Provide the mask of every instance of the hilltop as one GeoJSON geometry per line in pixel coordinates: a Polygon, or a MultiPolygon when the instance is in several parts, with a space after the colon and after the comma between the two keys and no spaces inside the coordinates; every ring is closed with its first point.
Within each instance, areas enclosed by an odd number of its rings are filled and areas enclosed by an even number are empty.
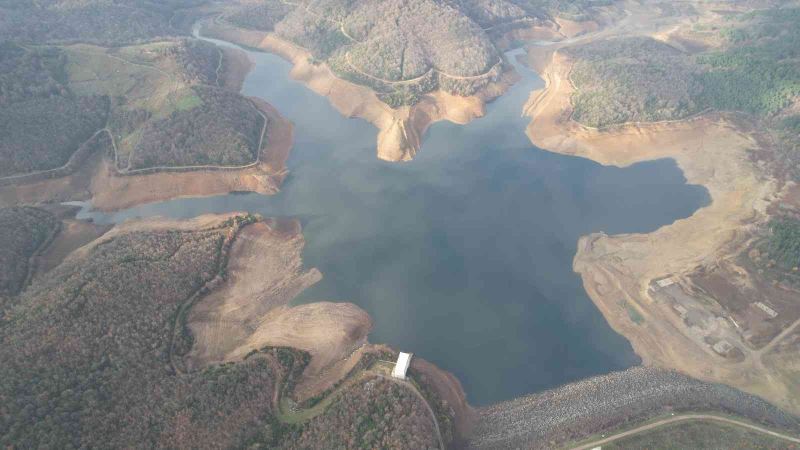
{"type": "MultiPolygon", "coordinates": [[[[0,442],[4,445],[57,447],[108,446],[114,447],[149,446],[186,447],[324,448],[330,445],[342,446],[393,447],[408,445],[419,448],[438,445],[432,418],[417,391],[367,371],[353,370],[354,382],[339,387],[347,395],[330,395],[331,407],[297,420],[282,404],[294,395],[294,386],[310,376],[307,369],[319,356],[267,341],[253,342],[250,351],[233,362],[208,364],[187,372],[181,362],[196,336],[186,328],[187,314],[195,304],[202,305],[209,295],[242,282],[251,283],[250,274],[228,269],[242,264],[253,244],[273,260],[266,267],[283,277],[304,276],[294,272],[302,241],[293,227],[247,215],[206,216],[187,222],[148,221],[121,225],[72,253],[60,265],[37,278],[29,288],[0,306],[0,353],[4,362],[0,369],[0,397],[4,406],[0,421],[0,442]]],[[[378,357],[392,358],[386,349],[365,347],[359,353],[365,369],[378,357]]],[[[49,214],[43,210],[0,209],[0,217],[16,217],[49,214]]],[[[351,331],[329,322],[328,329],[352,346],[351,331]]],[[[27,250],[7,255],[17,263],[24,261],[38,241],[24,246],[27,250]]],[[[329,304],[332,310],[358,309],[349,304],[329,304]]],[[[279,279],[263,289],[269,293],[280,287],[279,279]]],[[[275,298],[274,307],[280,308],[291,298],[275,298]]],[[[267,309],[260,317],[269,317],[267,309]]]]}
{"type": "Polygon", "coordinates": [[[318,62],[325,62],[338,77],[371,88],[382,101],[393,107],[416,104],[424,94],[439,90],[458,96],[470,96],[498,79],[505,68],[501,50],[495,41],[505,33],[524,28],[539,28],[558,38],[559,26],[555,21],[560,16],[586,21],[594,16],[595,9],[613,2],[569,2],[494,0],[490,1],[468,0],[445,2],[437,0],[417,0],[410,2],[391,0],[355,3],[336,0],[298,2],[271,0],[264,2],[241,2],[223,15],[223,21],[242,28],[270,32],[305,49],[318,62]]]}
{"type": "Polygon", "coordinates": [[[437,0],[402,2],[393,0],[353,3],[331,0],[307,2],[269,1],[234,1],[221,7],[214,17],[203,23],[202,32],[207,35],[276,53],[293,63],[292,75],[321,95],[325,95],[343,115],[366,119],[378,128],[377,157],[390,161],[406,161],[412,159],[420,148],[424,134],[431,123],[441,120],[465,123],[483,115],[486,103],[503,94],[517,78],[503,52],[518,41],[531,39],[560,40],[595,29],[619,16],[614,2],[584,2],[512,1],[505,0],[448,2],[437,0]]]}
{"type": "MultiPolygon", "coordinates": [[[[225,192],[251,185],[256,190],[271,192],[277,189],[291,134],[291,128],[270,106],[238,95],[244,56],[202,41],[179,39],[131,46],[107,48],[84,44],[34,46],[8,42],[0,46],[0,65],[7,68],[0,77],[0,137],[0,184],[8,203],[76,197],[120,195],[113,184],[126,177],[125,186],[149,175],[148,184],[158,183],[157,175],[166,171],[194,172],[212,177],[211,171],[228,170],[232,173],[215,178],[217,186],[204,183],[211,192],[225,192]]],[[[141,195],[126,187],[126,195],[141,195]]]]}

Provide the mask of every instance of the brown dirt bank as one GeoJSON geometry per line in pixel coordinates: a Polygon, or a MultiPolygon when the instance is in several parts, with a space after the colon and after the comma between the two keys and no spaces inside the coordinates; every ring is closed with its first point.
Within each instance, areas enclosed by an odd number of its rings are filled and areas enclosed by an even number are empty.
{"type": "Polygon", "coordinates": [[[34,204],[75,200],[87,200],[91,198],[91,180],[102,164],[103,156],[98,153],[88,157],[86,161],[72,174],[62,177],[42,180],[29,183],[11,184],[0,187],[0,207],[28,204],[34,204]]]}
{"type": "Polygon", "coordinates": [[[221,68],[218,74],[218,78],[217,82],[219,86],[228,89],[237,93],[241,91],[243,83],[247,75],[252,69],[253,64],[248,57],[246,53],[238,49],[230,48],[224,48],[220,47],[219,49],[224,56],[225,66],[221,68]]]}
{"type": "Polygon", "coordinates": [[[110,161],[104,161],[91,182],[92,204],[95,209],[107,211],[126,208],[139,204],[176,198],[218,195],[234,191],[247,191],[269,194],[276,193],[287,173],[285,163],[292,145],[293,137],[293,129],[291,123],[280,115],[271,105],[257,99],[253,99],[259,108],[269,120],[267,131],[267,142],[261,152],[260,163],[255,166],[240,170],[202,170],[183,172],[164,172],[149,174],[120,176],[114,173],[110,161]]]}
{"type": "Polygon", "coordinates": [[[364,342],[371,327],[371,320],[364,311],[352,304],[323,302],[291,307],[287,304],[302,291],[320,280],[322,275],[315,269],[305,270],[302,265],[301,254],[304,242],[298,223],[294,227],[276,226],[274,222],[262,222],[244,228],[233,244],[225,283],[196,304],[188,316],[187,323],[195,338],[194,346],[187,358],[187,368],[197,368],[212,364],[243,359],[249,352],[267,346],[286,346],[306,350],[313,356],[306,373],[313,374],[334,362],[344,358],[364,342]]]}
{"type": "MultiPolygon", "coordinates": [[[[187,324],[194,338],[192,349],[185,359],[187,369],[194,370],[213,364],[242,360],[252,351],[268,346],[285,346],[307,351],[311,356],[311,361],[296,385],[294,398],[303,401],[328,391],[348,375],[367,353],[393,352],[386,346],[368,344],[367,337],[372,327],[371,317],[364,311],[352,303],[318,302],[295,306],[288,305],[300,292],[319,281],[322,275],[317,269],[304,269],[301,256],[305,242],[298,221],[285,219],[263,221],[246,227],[239,233],[231,248],[225,281],[193,306],[187,317],[187,324]]],[[[415,359],[412,368],[420,372],[453,413],[457,436],[465,436],[473,423],[474,415],[466,400],[460,384],[454,376],[421,359],[415,359]]]]}
{"type": "Polygon", "coordinates": [[[583,127],[570,119],[572,87],[567,77],[572,64],[556,51],[549,56],[545,53],[536,55],[532,65],[541,69],[547,86],[531,95],[525,112],[533,118],[526,132],[534,144],[550,151],[589,158],[603,164],[623,166],[658,158],[674,158],[690,183],[704,185],[708,190],[713,202],[688,218],[663,227],[651,233],[610,236],[598,233],[580,238],[573,268],[581,275],[587,292],[614,329],[628,338],[645,365],[674,368],[700,379],[723,382],[764,397],[776,404],[797,412],[786,400],[787,386],[776,380],[757,358],[740,362],[726,360],[693,340],[682,320],[665,304],[654,301],[648,291],[650,280],[674,274],[683,274],[726,255],[744,235],[749,225],[763,218],[767,204],[775,196],[776,184],[760,172],[748,157],[748,150],[759,147],[757,141],[730,120],[718,115],[709,115],[692,120],[653,124],[631,124],[601,131],[583,127]],[[624,304],[633,305],[644,319],[640,324],[634,323],[624,304]]]}
{"type": "MultiPolygon", "coordinates": [[[[62,202],[72,200],[90,200],[96,210],[109,211],[127,208],[140,204],[182,197],[193,197],[219,195],[235,191],[246,191],[267,194],[276,193],[288,173],[285,164],[293,143],[293,125],[273,107],[260,99],[252,98],[253,102],[268,119],[264,146],[261,150],[258,164],[242,169],[169,171],[132,175],[120,175],[113,170],[113,163],[99,151],[92,155],[73,173],[67,176],[28,183],[0,186],[0,206],[62,202]]],[[[227,82],[225,86],[231,88],[227,83],[240,83],[244,68],[240,66],[227,82]]]]}
{"type": "Polygon", "coordinates": [[[325,64],[314,64],[311,55],[304,49],[269,33],[241,29],[217,23],[208,23],[203,29],[204,34],[228,41],[274,53],[291,62],[293,66],[290,76],[294,79],[302,82],[315,92],[326,97],[339,112],[347,117],[357,117],[368,121],[379,129],[377,140],[377,157],[389,161],[410,161],[421,147],[422,137],[429,126],[436,121],[445,120],[460,124],[466,123],[485,114],[485,104],[505,92],[517,78],[517,73],[505,72],[498,82],[491,83],[474,96],[462,97],[439,91],[424,96],[420,102],[410,107],[392,108],[380,100],[371,89],[337,78],[325,64]]]}

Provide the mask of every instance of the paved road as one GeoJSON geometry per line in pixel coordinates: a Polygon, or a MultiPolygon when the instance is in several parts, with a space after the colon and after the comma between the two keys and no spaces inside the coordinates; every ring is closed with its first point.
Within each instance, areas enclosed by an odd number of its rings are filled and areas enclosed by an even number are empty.
{"type": "Polygon", "coordinates": [[[795,443],[800,443],[800,439],[791,436],[766,429],[758,426],[728,418],[713,415],[697,414],[689,414],[687,415],[679,415],[668,418],[617,434],[573,448],[573,450],[589,450],[609,443],[619,439],[637,434],[641,432],[650,430],[672,423],[691,420],[708,420],[722,422],[738,426],[779,438],[795,443]]]}

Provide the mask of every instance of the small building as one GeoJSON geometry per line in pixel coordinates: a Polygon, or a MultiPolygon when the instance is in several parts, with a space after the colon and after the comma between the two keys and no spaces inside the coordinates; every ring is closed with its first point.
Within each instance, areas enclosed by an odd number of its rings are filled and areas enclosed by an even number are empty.
{"type": "Polygon", "coordinates": [[[671,277],[668,277],[657,281],[656,284],[661,288],[665,288],[672,285],[673,284],[675,284],[675,280],[671,277]]]}
{"type": "Polygon", "coordinates": [[[713,350],[722,356],[726,356],[733,350],[734,346],[725,340],[721,340],[712,346],[713,350]]]}
{"type": "Polygon", "coordinates": [[[682,319],[685,319],[688,313],[688,311],[683,305],[676,303],[672,305],[674,306],[673,307],[678,313],[682,319]]]}
{"type": "Polygon", "coordinates": [[[391,376],[398,379],[405,380],[406,378],[406,373],[411,361],[412,354],[408,353],[400,352],[397,361],[393,370],[392,371],[391,376]]]}
{"type": "Polygon", "coordinates": [[[756,302],[755,305],[758,308],[768,315],[771,318],[775,318],[779,315],[776,311],[765,304],[761,302],[756,302]]]}

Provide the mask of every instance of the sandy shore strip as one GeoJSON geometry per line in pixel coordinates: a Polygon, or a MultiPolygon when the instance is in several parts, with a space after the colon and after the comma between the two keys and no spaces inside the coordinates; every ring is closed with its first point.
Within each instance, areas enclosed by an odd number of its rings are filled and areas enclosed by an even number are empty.
{"type": "Polygon", "coordinates": [[[667,123],[625,125],[601,131],[585,127],[571,120],[571,97],[573,90],[568,78],[571,62],[558,52],[531,53],[531,65],[540,70],[547,86],[531,95],[525,113],[532,118],[526,133],[534,144],[549,151],[588,158],[603,164],[624,167],[638,162],[662,158],[673,158],[684,172],[688,182],[706,187],[713,202],[691,216],[647,234],[608,235],[597,233],[580,238],[573,267],[581,276],[588,294],[615,330],[630,340],[636,352],[646,365],[674,368],[697,378],[727,383],[765,398],[783,407],[792,408],[786,401],[788,386],[770,381],[769,371],[757,360],[738,362],[726,360],[691,338],[682,320],[665,305],[654,302],[648,292],[649,283],[655,278],[688,272],[700,265],[723,257],[747,227],[764,217],[767,204],[776,194],[776,184],[757,169],[748,156],[748,150],[758,147],[758,142],[723,115],[709,114],[690,120],[667,123]],[[642,323],[634,323],[621,303],[621,299],[641,313],[644,319],[642,323]]]}

